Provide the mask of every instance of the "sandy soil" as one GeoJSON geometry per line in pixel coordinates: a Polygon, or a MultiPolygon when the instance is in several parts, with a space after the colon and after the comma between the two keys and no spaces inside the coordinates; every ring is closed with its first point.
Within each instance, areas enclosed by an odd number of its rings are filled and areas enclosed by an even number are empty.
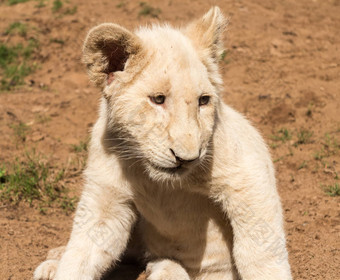
{"type": "MultiPolygon", "coordinates": [[[[270,146],[277,172],[278,187],[283,203],[290,261],[294,279],[338,279],[340,272],[340,196],[332,197],[326,194],[323,186],[339,183],[340,103],[340,0],[285,0],[281,1],[259,0],[190,1],[186,0],[149,1],[150,6],[161,9],[158,18],[138,15],[141,9],[139,1],[89,1],[71,0],[58,12],[51,12],[52,1],[47,1],[45,7],[38,8],[36,0],[8,7],[7,1],[0,1],[0,42],[15,42],[19,38],[3,33],[10,23],[17,21],[25,22],[30,27],[28,34],[40,40],[39,51],[32,57],[38,65],[37,70],[25,79],[26,85],[9,92],[0,92],[0,164],[12,162],[26,150],[34,148],[46,157],[53,166],[65,166],[73,163],[74,175],[68,178],[67,185],[77,195],[81,187],[80,164],[74,164],[80,156],[72,151],[71,146],[85,140],[96,117],[98,100],[101,94],[88,81],[84,68],[80,63],[82,42],[89,28],[101,22],[117,22],[129,28],[152,22],[167,21],[175,25],[181,25],[199,16],[216,3],[231,19],[225,43],[228,52],[221,67],[225,83],[224,100],[230,105],[245,114],[260,130],[270,146]],[[20,122],[26,123],[29,127],[25,141],[18,142],[11,127],[20,122]],[[280,136],[281,129],[287,129],[293,136],[286,141],[277,140],[273,135],[280,136]],[[77,7],[75,14],[65,14],[66,7],[77,7]],[[311,137],[298,137],[302,130],[311,132],[311,137]],[[55,39],[62,40],[64,44],[56,43],[55,39]]],[[[10,207],[0,203],[0,279],[30,279],[34,269],[45,257],[49,249],[66,244],[71,228],[72,216],[57,208],[48,209],[48,215],[41,215],[37,208],[22,202],[18,207],[10,207]]]]}

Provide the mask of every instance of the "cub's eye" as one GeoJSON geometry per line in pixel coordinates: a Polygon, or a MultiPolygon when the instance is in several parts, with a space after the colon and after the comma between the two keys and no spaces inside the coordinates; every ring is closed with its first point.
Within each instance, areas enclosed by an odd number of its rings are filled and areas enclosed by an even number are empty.
{"type": "Polygon", "coordinates": [[[210,96],[206,95],[204,95],[200,97],[199,100],[199,106],[207,105],[208,104],[210,100],[210,96]]]}
{"type": "Polygon", "coordinates": [[[166,98],[164,95],[160,94],[155,96],[150,96],[151,101],[156,104],[159,105],[163,104],[165,102],[165,98],[166,98]]]}

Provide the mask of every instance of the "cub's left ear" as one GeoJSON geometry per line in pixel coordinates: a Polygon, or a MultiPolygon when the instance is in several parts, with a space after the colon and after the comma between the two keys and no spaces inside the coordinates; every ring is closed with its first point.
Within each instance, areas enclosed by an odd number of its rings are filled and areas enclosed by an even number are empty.
{"type": "Polygon", "coordinates": [[[141,65],[140,57],[143,57],[142,52],[142,45],[139,38],[134,34],[119,25],[111,23],[105,23],[91,29],[86,37],[83,48],[83,61],[87,67],[90,79],[99,87],[104,88],[110,80],[111,76],[118,71],[133,72],[138,70],[138,65],[141,65]]]}
{"type": "Polygon", "coordinates": [[[189,37],[193,42],[195,46],[198,50],[203,56],[208,56],[214,59],[215,63],[219,61],[224,50],[223,43],[223,32],[225,31],[228,21],[224,16],[221,11],[219,7],[215,6],[208,11],[202,18],[191,23],[186,27],[184,31],[185,35],[189,37]]]}

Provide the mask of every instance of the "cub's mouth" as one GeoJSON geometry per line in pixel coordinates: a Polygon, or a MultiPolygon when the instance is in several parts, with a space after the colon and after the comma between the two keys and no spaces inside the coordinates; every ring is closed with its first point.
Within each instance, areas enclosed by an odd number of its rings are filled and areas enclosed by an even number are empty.
{"type": "Polygon", "coordinates": [[[179,165],[176,167],[172,167],[166,168],[168,167],[162,167],[154,163],[149,161],[149,163],[152,167],[158,171],[170,174],[182,174],[189,170],[185,167],[183,165],[179,165]]]}
{"type": "Polygon", "coordinates": [[[145,164],[146,164],[146,168],[151,176],[151,177],[160,178],[166,178],[172,180],[176,178],[179,179],[189,174],[190,173],[199,166],[202,162],[202,156],[199,157],[193,160],[177,160],[177,163],[173,162],[173,166],[168,167],[161,164],[163,163],[156,161],[152,159],[146,159],[145,164]]]}

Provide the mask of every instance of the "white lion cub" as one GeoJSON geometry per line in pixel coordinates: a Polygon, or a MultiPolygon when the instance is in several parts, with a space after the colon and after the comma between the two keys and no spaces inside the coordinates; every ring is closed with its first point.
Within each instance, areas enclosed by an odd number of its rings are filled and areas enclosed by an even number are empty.
{"type": "Polygon", "coordinates": [[[275,184],[273,164],[263,139],[244,117],[223,103],[220,97],[222,82],[218,69],[218,62],[223,49],[221,37],[227,23],[219,8],[214,7],[200,19],[191,23],[184,29],[174,29],[166,25],[140,29],[133,33],[116,24],[102,24],[90,30],[84,44],[83,57],[91,79],[103,92],[98,120],[93,129],[88,162],[84,175],[86,181],[83,193],[78,206],[70,239],[60,259],[56,258],[45,261],[35,270],[34,279],[77,280],[100,279],[104,272],[120,260],[133,236],[138,238],[140,247],[137,251],[146,263],[146,280],[258,280],[291,279],[283,228],[281,207],[275,184]]]}

